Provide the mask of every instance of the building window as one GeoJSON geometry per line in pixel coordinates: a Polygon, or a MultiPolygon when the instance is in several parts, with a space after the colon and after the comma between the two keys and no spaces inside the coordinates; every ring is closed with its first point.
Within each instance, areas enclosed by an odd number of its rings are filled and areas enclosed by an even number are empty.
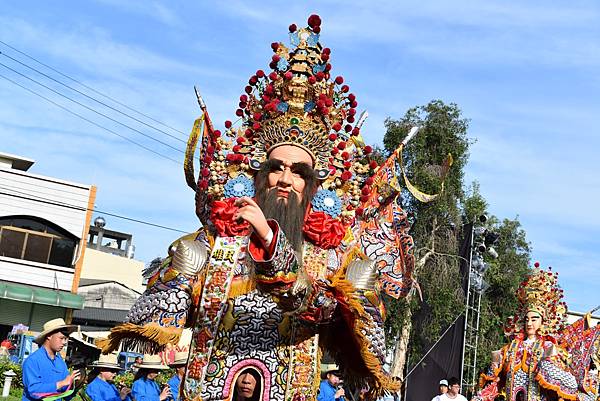
{"type": "Polygon", "coordinates": [[[66,267],[72,267],[73,259],[78,239],[71,234],[51,223],[34,217],[25,216],[0,217],[0,255],[13,258],[66,267]]]}
{"type": "Polygon", "coordinates": [[[23,245],[26,237],[26,233],[19,231],[15,231],[2,227],[0,234],[0,251],[3,257],[4,256],[15,258],[21,258],[22,256],[23,245]]]}
{"type": "Polygon", "coordinates": [[[49,236],[42,235],[29,232],[26,239],[24,249],[23,259],[34,261],[41,263],[47,263],[49,255],[51,245],[53,238],[49,236]]]}

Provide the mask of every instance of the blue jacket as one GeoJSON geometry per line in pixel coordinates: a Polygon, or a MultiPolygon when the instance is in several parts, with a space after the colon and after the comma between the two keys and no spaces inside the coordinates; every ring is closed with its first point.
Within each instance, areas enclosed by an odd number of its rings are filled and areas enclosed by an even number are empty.
{"type": "Polygon", "coordinates": [[[154,380],[150,380],[145,377],[143,377],[133,382],[131,395],[135,401],[159,401],[161,391],[158,385],[154,380]]]}
{"type": "Polygon", "coordinates": [[[85,392],[93,401],[121,401],[120,394],[114,385],[103,380],[98,377],[96,377],[91,383],[87,385],[85,392]]]}
{"type": "Polygon", "coordinates": [[[168,400],[180,401],[179,393],[180,383],[181,385],[181,380],[177,374],[176,374],[167,382],[170,387],[171,392],[171,396],[168,400]]]}
{"type": "Polygon", "coordinates": [[[337,401],[335,400],[343,401],[344,397],[343,396],[339,398],[335,398],[336,388],[331,385],[328,380],[323,380],[320,384],[319,393],[317,397],[317,401],[337,401]]]}
{"type": "MultiPolygon", "coordinates": [[[[42,345],[38,350],[34,352],[25,359],[22,367],[23,383],[24,387],[22,401],[35,401],[41,399],[49,393],[57,393],[66,391],[68,385],[57,390],[56,385],[57,382],[65,379],[69,374],[67,367],[60,354],[56,353],[54,359],[50,358],[45,348],[42,345]]],[[[74,397],[75,393],[63,399],[68,400],[74,397]]]]}

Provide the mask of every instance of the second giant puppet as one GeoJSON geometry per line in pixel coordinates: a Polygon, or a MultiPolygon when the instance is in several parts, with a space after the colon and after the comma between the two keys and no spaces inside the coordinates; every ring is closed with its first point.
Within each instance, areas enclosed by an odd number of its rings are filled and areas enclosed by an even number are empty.
{"type": "Polygon", "coordinates": [[[578,383],[569,365],[571,358],[566,348],[561,345],[559,340],[562,336],[567,308],[562,300],[563,296],[562,291],[558,285],[557,273],[541,270],[537,262],[533,271],[521,284],[516,294],[519,304],[518,312],[506,323],[505,332],[511,341],[500,350],[494,353],[492,366],[481,376],[482,400],[493,401],[500,391],[505,392],[507,401],[541,401],[557,399],[577,400],[578,383]]]}
{"type": "Polygon", "coordinates": [[[368,387],[374,396],[397,386],[383,369],[384,349],[382,292],[395,297],[405,296],[413,281],[412,238],[407,234],[409,227],[405,212],[399,207],[396,155],[380,166],[373,159],[359,132],[362,122],[356,114],[357,101],[342,77],[331,78],[330,50],[320,44],[321,19],[313,14],[305,29],[290,25],[290,48],[282,43],[272,43],[271,73],[258,70],[250,79],[239,99],[236,122],[225,122],[225,133],[214,130],[206,112],[197,122],[187,147],[186,170],[187,183],[196,190],[196,212],[204,228],[173,243],[165,262],[149,273],[148,289],[131,310],[125,323],[115,328],[104,345],[104,352],[116,347],[122,341],[150,351],[177,342],[183,326],[194,328],[183,392],[185,399],[231,400],[239,374],[251,368],[258,379],[252,400],[315,400],[319,382],[321,354],[325,351],[334,357],[347,381],[368,387]],[[200,178],[193,177],[194,148],[200,147],[200,178]]]}

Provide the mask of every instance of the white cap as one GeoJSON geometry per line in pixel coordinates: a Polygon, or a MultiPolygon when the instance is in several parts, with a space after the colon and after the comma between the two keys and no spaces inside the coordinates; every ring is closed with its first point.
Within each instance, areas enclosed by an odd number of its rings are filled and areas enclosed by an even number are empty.
{"type": "Polygon", "coordinates": [[[448,387],[448,381],[445,379],[441,379],[443,380],[440,380],[439,384],[440,386],[444,385],[444,386],[448,387]]]}

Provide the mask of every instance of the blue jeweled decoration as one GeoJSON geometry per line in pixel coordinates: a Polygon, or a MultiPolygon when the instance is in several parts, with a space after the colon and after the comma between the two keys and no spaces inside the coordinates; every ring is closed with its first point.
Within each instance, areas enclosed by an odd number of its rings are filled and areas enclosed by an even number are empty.
{"type": "Polygon", "coordinates": [[[281,71],[287,70],[289,66],[289,62],[284,58],[280,58],[277,64],[277,69],[281,71]]]}
{"type": "Polygon", "coordinates": [[[317,64],[313,65],[313,73],[316,74],[319,72],[324,72],[326,68],[326,64],[317,64]]]}
{"type": "Polygon", "coordinates": [[[319,41],[319,37],[320,35],[315,33],[311,33],[307,40],[307,44],[312,47],[315,47],[319,41]]]}
{"type": "Polygon", "coordinates": [[[289,107],[288,103],[284,102],[281,102],[277,104],[277,110],[284,113],[288,111],[289,107]]]}
{"type": "Polygon", "coordinates": [[[300,43],[300,39],[299,36],[298,31],[296,31],[290,33],[290,42],[292,45],[297,47],[300,43]]]}
{"type": "Polygon", "coordinates": [[[326,213],[333,218],[335,218],[339,216],[341,212],[341,201],[334,191],[327,190],[323,190],[323,189],[318,191],[311,201],[312,206],[315,211],[321,211],[326,213]]]}
{"type": "Polygon", "coordinates": [[[245,196],[254,197],[255,193],[254,183],[244,175],[238,175],[237,177],[228,181],[227,182],[224,187],[224,192],[225,198],[237,198],[245,196]]]}
{"type": "Polygon", "coordinates": [[[314,109],[316,104],[315,103],[313,100],[309,100],[311,101],[306,102],[304,106],[304,111],[306,112],[310,112],[314,109]]]}

